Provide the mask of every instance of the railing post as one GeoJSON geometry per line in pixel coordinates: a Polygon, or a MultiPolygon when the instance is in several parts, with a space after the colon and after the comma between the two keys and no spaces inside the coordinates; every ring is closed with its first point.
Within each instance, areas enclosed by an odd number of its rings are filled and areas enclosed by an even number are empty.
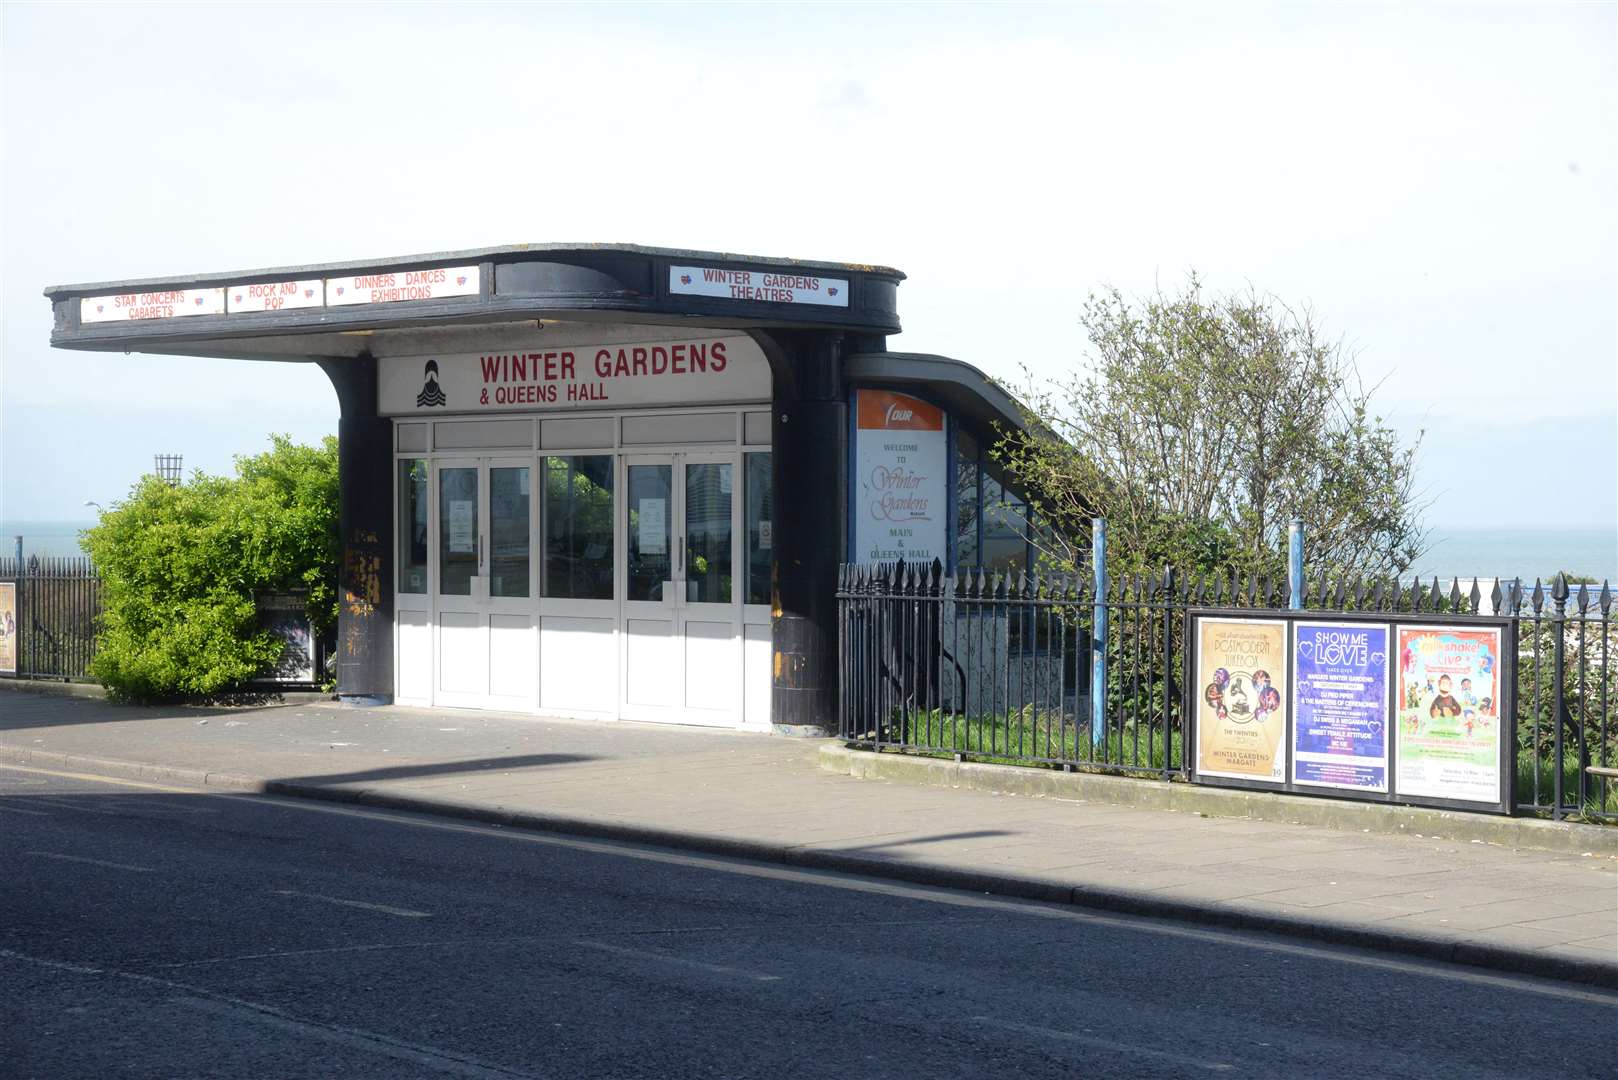
{"type": "Polygon", "coordinates": [[[1106,653],[1108,637],[1107,618],[1106,523],[1104,518],[1096,517],[1092,523],[1092,553],[1094,596],[1091,675],[1091,729],[1093,746],[1102,746],[1105,741],[1105,732],[1107,672],[1106,653]]]}
{"type": "Polygon", "coordinates": [[[1552,618],[1553,648],[1552,707],[1553,735],[1553,821],[1563,818],[1564,791],[1564,731],[1567,719],[1565,688],[1565,631],[1566,607],[1569,591],[1565,575],[1558,573],[1551,590],[1553,603],[1552,618]]]}
{"type": "Polygon", "coordinates": [[[1304,523],[1301,517],[1293,517],[1289,526],[1288,567],[1289,595],[1289,609],[1300,611],[1303,607],[1304,569],[1304,523]]]}

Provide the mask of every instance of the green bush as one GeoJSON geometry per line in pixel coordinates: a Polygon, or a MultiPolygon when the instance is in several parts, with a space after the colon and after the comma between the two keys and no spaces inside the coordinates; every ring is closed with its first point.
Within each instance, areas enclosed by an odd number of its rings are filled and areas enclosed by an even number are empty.
{"type": "Polygon", "coordinates": [[[119,699],[148,701],[187,695],[212,695],[270,671],[280,656],[281,642],[256,627],[255,595],[292,589],[308,589],[308,612],[320,637],[335,624],[337,566],[339,561],[337,442],[328,436],[318,448],[296,444],[284,436],[273,436],[269,453],[237,458],[234,479],[197,473],[188,481],[174,486],[153,477],[146,478],[84,535],[84,544],[103,578],[103,612],[91,675],[119,699]]]}

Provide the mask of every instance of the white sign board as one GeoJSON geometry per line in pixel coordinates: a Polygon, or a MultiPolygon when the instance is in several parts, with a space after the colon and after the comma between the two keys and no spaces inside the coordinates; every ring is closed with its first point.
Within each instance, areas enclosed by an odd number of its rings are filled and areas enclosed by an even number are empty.
{"type": "Polygon", "coordinates": [[[860,390],[856,396],[856,469],[854,549],[850,560],[861,563],[894,561],[929,562],[935,558],[947,562],[947,504],[948,450],[943,410],[917,399],[890,391],[860,390]]]}
{"type": "Polygon", "coordinates": [[[768,362],[757,344],[745,336],[715,336],[679,340],[616,344],[536,345],[522,351],[383,358],[379,361],[379,411],[387,415],[610,409],[645,406],[769,401],[773,385],[768,362]]]}
{"type": "Polygon", "coordinates": [[[227,309],[229,313],[274,311],[301,308],[321,307],[324,303],[323,280],[313,279],[231,285],[226,287],[227,309]]]}
{"type": "Polygon", "coordinates": [[[417,301],[479,294],[479,266],[471,265],[420,270],[377,273],[325,279],[325,304],[331,306],[417,301]]]}
{"type": "Polygon", "coordinates": [[[449,504],[449,549],[450,553],[469,554],[475,552],[474,529],[475,502],[468,500],[452,500],[449,504]]]}
{"type": "Polygon", "coordinates": [[[173,318],[200,315],[220,315],[225,313],[225,290],[220,288],[207,289],[175,290],[118,294],[81,299],[80,324],[173,318]]]}
{"type": "Polygon", "coordinates": [[[640,555],[661,555],[667,552],[666,534],[667,530],[666,500],[659,498],[643,498],[638,501],[638,544],[640,555]]]}
{"type": "Polygon", "coordinates": [[[845,279],[830,278],[804,274],[670,265],[669,293],[748,301],[821,306],[848,307],[849,282],[845,279]]]}

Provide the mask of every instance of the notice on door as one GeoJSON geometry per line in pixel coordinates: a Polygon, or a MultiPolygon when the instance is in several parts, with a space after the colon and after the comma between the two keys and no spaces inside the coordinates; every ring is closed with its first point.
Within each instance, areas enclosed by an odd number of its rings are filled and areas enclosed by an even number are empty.
{"type": "Polygon", "coordinates": [[[1294,729],[1293,782],[1300,785],[1378,792],[1388,792],[1388,626],[1379,625],[1310,622],[1300,621],[1294,627],[1294,729]]]}
{"type": "Polygon", "coordinates": [[[856,402],[856,465],[857,489],[853,492],[855,520],[853,562],[881,562],[903,560],[908,563],[947,559],[947,503],[948,449],[943,410],[919,399],[887,391],[859,390],[856,402]]]}
{"type": "Polygon", "coordinates": [[[475,552],[475,535],[474,531],[475,503],[470,500],[449,500],[449,549],[451,553],[463,554],[475,552]]]}
{"type": "Polygon", "coordinates": [[[1451,627],[1401,627],[1398,632],[1399,674],[1397,689],[1398,719],[1395,790],[1399,794],[1491,803],[1501,802],[1500,658],[1502,633],[1495,628],[1474,630],[1451,627]]]}
{"type": "Polygon", "coordinates": [[[1285,779],[1285,745],[1288,666],[1286,652],[1287,626],[1280,620],[1202,618],[1197,620],[1196,651],[1196,762],[1199,775],[1282,784],[1285,779]]]}
{"type": "Polygon", "coordinates": [[[667,553],[667,525],[666,500],[661,498],[643,498],[638,501],[637,513],[639,550],[642,555],[663,555],[667,553]]]}

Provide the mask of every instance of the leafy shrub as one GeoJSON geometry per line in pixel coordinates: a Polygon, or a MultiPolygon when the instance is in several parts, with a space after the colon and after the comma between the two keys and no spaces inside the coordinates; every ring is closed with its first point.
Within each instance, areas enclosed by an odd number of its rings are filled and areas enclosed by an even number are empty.
{"type": "Polygon", "coordinates": [[[84,544],[103,577],[103,606],[98,651],[89,672],[117,698],[148,701],[183,695],[210,695],[271,671],[283,644],[256,626],[255,594],[293,589],[308,589],[308,611],[318,636],[325,636],[335,622],[338,551],[337,439],[328,436],[318,448],[293,443],[287,436],[273,436],[270,452],[236,459],[234,479],[197,473],[187,482],[172,485],[148,476],[84,535],[84,544]]]}

